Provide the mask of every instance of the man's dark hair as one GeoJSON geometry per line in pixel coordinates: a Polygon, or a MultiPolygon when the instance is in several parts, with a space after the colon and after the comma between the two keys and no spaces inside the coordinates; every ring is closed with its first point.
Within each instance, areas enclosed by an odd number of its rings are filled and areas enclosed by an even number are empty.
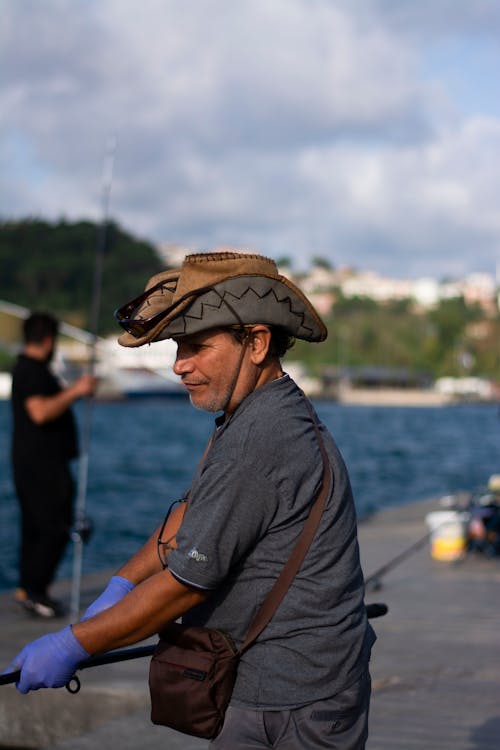
{"type": "Polygon", "coordinates": [[[23,334],[25,343],[40,343],[48,336],[55,338],[58,336],[59,324],[56,318],[47,313],[37,312],[33,312],[29,317],[24,320],[23,325],[23,334]]]}
{"type": "Polygon", "coordinates": [[[294,337],[290,336],[286,330],[280,327],[274,326],[270,326],[271,335],[271,339],[268,354],[268,356],[275,356],[281,359],[289,349],[293,347],[295,341],[294,337]]]}

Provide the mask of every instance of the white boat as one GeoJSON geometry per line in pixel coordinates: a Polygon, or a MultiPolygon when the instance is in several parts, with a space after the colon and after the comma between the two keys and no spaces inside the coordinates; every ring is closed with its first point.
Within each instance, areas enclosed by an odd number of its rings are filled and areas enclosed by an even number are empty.
{"type": "MultiPolygon", "coordinates": [[[[169,398],[188,397],[187,392],[172,369],[176,354],[176,344],[169,340],[138,348],[125,348],[118,345],[116,335],[108,338],[98,338],[95,344],[95,355],[96,359],[95,372],[100,380],[95,398],[104,400],[134,398],[169,398]]],[[[86,331],[62,323],[55,356],[51,367],[56,375],[65,384],[72,382],[81,374],[87,371],[94,338],[86,331]]],[[[11,374],[7,372],[0,372],[0,399],[9,399],[11,392],[11,374]]],[[[7,311],[0,308],[0,312],[8,313],[20,317],[24,309],[9,305],[7,311]]],[[[13,340],[9,342],[9,350],[13,353],[21,350],[21,343],[13,340]]]]}
{"type": "Polygon", "coordinates": [[[113,373],[103,378],[100,382],[97,394],[97,398],[103,399],[118,398],[187,398],[187,392],[180,382],[167,377],[163,374],[144,368],[119,368],[113,373]]]}
{"type": "Polygon", "coordinates": [[[98,358],[97,374],[100,380],[97,398],[122,398],[187,397],[187,392],[172,369],[176,354],[176,344],[170,340],[157,342],[152,346],[146,346],[138,348],[124,348],[118,344],[115,337],[100,340],[97,348],[98,358]]]}

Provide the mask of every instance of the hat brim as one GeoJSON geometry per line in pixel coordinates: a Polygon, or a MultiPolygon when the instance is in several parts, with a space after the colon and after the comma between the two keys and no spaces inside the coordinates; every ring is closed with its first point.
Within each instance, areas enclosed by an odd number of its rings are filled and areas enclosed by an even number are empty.
{"type": "Polygon", "coordinates": [[[165,315],[152,330],[138,338],[128,333],[122,334],[118,339],[121,346],[136,347],[156,341],[190,335],[214,328],[238,325],[242,323],[246,325],[259,323],[271,326],[279,326],[295,338],[313,342],[323,341],[327,336],[327,329],[315,309],[299,288],[284,276],[269,276],[261,274],[244,274],[225,279],[209,289],[171,305],[165,304],[165,315]]]}

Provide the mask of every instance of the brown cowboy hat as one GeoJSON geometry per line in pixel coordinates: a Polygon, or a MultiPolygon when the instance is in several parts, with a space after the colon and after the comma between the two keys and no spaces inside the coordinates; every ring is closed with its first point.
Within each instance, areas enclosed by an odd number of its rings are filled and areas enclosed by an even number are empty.
{"type": "Polygon", "coordinates": [[[214,328],[260,323],[285,329],[291,336],[308,341],[323,341],[327,335],[327,329],[309,300],[290,280],[280,274],[274,261],[258,254],[250,254],[231,251],[217,251],[187,255],[180,268],[161,272],[149,280],[143,293],[117,310],[114,315],[126,332],[117,339],[122,346],[137,347],[150,342],[187,335],[214,328]]]}

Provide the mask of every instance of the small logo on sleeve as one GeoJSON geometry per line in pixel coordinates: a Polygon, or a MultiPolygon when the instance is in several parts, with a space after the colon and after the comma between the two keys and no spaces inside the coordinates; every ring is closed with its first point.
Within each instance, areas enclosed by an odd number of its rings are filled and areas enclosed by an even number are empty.
{"type": "Polygon", "coordinates": [[[200,552],[199,551],[196,547],[194,547],[187,553],[187,557],[197,562],[208,562],[208,556],[200,552]]]}

